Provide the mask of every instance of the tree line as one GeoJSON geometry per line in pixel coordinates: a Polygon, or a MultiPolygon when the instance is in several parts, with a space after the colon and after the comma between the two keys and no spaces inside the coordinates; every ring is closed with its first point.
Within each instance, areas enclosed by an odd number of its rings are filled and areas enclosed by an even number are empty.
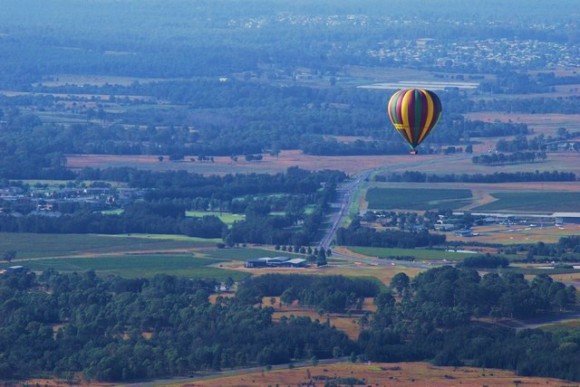
{"type": "Polygon", "coordinates": [[[395,182],[457,182],[480,183],[526,182],[545,181],[576,181],[577,177],[574,172],[554,171],[516,172],[495,172],[491,174],[483,174],[479,173],[473,174],[430,174],[417,171],[406,171],[402,173],[393,173],[386,175],[377,175],[374,177],[375,181],[384,182],[388,181],[395,182]]]}
{"type": "Polygon", "coordinates": [[[391,282],[391,288],[398,298],[388,293],[382,293],[376,297],[377,311],[367,323],[369,327],[360,334],[358,343],[369,360],[390,362],[429,359],[436,365],[458,366],[465,365],[486,368],[501,368],[515,370],[519,375],[532,376],[549,376],[572,380],[580,380],[580,374],[577,366],[580,356],[577,338],[573,331],[563,331],[557,334],[527,329],[519,331],[479,321],[481,317],[503,318],[528,318],[575,307],[576,299],[576,288],[554,281],[547,275],[540,275],[529,281],[520,274],[507,273],[500,275],[491,273],[480,276],[474,269],[460,269],[447,266],[426,271],[411,280],[403,273],[397,274],[391,282]]]}
{"type": "Polygon", "coordinates": [[[63,274],[48,270],[39,275],[30,272],[10,271],[0,276],[0,321],[4,329],[0,330],[0,379],[9,380],[48,374],[71,380],[80,372],[86,380],[117,382],[188,375],[197,371],[243,366],[266,366],[306,359],[321,359],[350,354],[352,359],[393,362],[430,360],[433,364],[513,369],[520,375],[555,377],[579,381],[578,365],[580,354],[574,330],[549,333],[538,330],[516,330],[491,324],[486,319],[536,317],[574,307],[577,291],[542,274],[529,281],[523,275],[510,273],[481,275],[473,269],[446,266],[429,270],[412,279],[402,272],[394,276],[389,290],[380,292],[375,282],[334,276],[269,275],[250,279],[240,285],[238,293],[232,298],[219,298],[211,304],[208,297],[218,284],[214,281],[192,280],[159,274],[152,278],[97,277],[94,272],[63,274]],[[356,343],[329,325],[306,317],[283,317],[278,324],[272,321],[273,309],[263,304],[262,297],[280,296],[286,304],[295,300],[325,312],[356,307],[356,298],[374,297],[378,311],[361,315],[359,321],[363,329],[356,343]]]}
{"type": "Polygon", "coordinates": [[[391,247],[406,248],[410,248],[431,246],[444,244],[446,240],[446,235],[432,234],[427,231],[407,231],[391,230],[377,231],[373,228],[362,226],[359,218],[355,218],[348,227],[342,227],[337,230],[336,241],[337,245],[354,246],[391,247]]]}
{"type": "Polygon", "coordinates": [[[515,152],[510,154],[500,153],[496,153],[485,155],[474,156],[471,161],[475,164],[490,165],[520,164],[518,163],[533,163],[537,161],[543,161],[547,159],[546,153],[542,151],[543,152],[515,152]]]}

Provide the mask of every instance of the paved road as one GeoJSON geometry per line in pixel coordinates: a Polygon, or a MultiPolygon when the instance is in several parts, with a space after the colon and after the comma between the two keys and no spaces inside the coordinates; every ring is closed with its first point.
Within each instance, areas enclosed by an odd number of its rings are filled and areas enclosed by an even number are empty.
{"type": "Polygon", "coordinates": [[[325,233],[319,244],[322,247],[326,250],[332,245],[338,229],[341,225],[345,218],[349,217],[349,210],[356,194],[361,188],[365,181],[370,177],[373,172],[383,171],[383,172],[396,168],[397,170],[406,169],[420,169],[421,166],[429,165],[431,166],[440,164],[443,166],[451,162],[463,162],[472,156],[467,154],[460,154],[456,155],[451,155],[441,158],[425,160],[412,156],[402,162],[395,163],[379,168],[365,170],[359,173],[349,180],[341,184],[337,188],[337,201],[331,205],[336,210],[331,213],[329,225],[325,233]]]}
{"type": "Polygon", "coordinates": [[[343,221],[349,214],[349,209],[356,193],[360,188],[361,184],[369,177],[373,170],[366,170],[356,175],[353,179],[341,184],[337,188],[337,201],[331,205],[336,210],[332,212],[328,228],[320,243],[320,245],[326,250],[330,247],[335,237],[336,232],[341,225],[343,221]]]}

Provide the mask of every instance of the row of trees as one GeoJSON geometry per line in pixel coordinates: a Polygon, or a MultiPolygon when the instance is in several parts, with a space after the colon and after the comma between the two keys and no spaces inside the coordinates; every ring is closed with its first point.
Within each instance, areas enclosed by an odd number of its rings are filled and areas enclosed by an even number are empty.
{"type": "Polygon", "coordinates": [[[580,135],[580,132],[571,133],[565,128],[562,127],[558,129],[556,137],[548,136],[547,137],[543,134],[528,139],[526,136],[517,136],[512,140],[500,139],[496,145],[496,150],[500,152],[536,151],[551,151],[556,143],[572,139],[580,135]]]}
{"type": "Polygon", "coordinates": [[[534,244],[529,244],[510,246],[504,246],[501,250],[507,254],[519,254],[526,257],[522,260],[529,262],[551,262],[555,261],[568,262],[578,262],[580,259],[580,237],[572,235],[570,236],[561,237],[557,243],[547,243],[540,241],[534,244]]]}
{"type": "Polygon", "coordinates": [[[547,159],[547,156],[545,152],[516,152],[511,154],[499,153],[495,153],[487,155],[473,156],[472,161],[474,164],[491,165],[516,164],[521,163],[532,163],[538,161],[543,161],[547,159]]]}
{"type": "Polygon", "coordinates": [[[0,232],[41,233],[73,233],[82,234],[86,233],[109,234],[143,233],[164,234],[178,234],[206,238],[221,238],[225,235],[227,227],[218,217],[210,215],[201,217],[179,217],[161,216],[150,211],[146,204],[133,207],[129,207],[122,215],[104,215],[99,213],[82,211],[69,215],[58,216],[40,215],[29,215],[21,217],[16,217],[9,215],[0,215],[0,232]]]}
{"type": "Polygon", "coordinates": [[[480,183],[526,182],[547,181],[576,181],[577,177],[574,172],[554,171],[536,171],[534,172],[495,172],[492,174],[483,174],[479,173],[473,174],[429,174],[417,171],[406,171],[402,173],[392,173],[388,175],[375,175],[375,181],[384,182],[388,181],[395,182],[457,182],[480,183]]]}
{"type": "Polygon", "coordinates": [[[337,230],[336,241],[337,245],[358,246],[389,247],[407,248],[424,247],[444,244],[446,240],[445,235],[433,234],[426,231],[427,230],[412,232],[392,230],[377,231],[373,228],[361,226],[360,219],[356,217],[347,228],[342,227],[337,230]]]}

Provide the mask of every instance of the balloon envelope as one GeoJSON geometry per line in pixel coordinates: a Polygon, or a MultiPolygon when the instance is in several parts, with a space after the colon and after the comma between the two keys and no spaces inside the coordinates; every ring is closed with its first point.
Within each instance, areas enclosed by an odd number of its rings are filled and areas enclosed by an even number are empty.
{"type": "Polygon", "coordinates": [[[405,139],[412,149],[414,154],[415,148],[427,137],[438,121],[441,115],[442,107],[439,97],[433,91],[422,89],[402,89],[393,94],[388,103],[387,109],[390,120],[397,131],[405,139]]]}

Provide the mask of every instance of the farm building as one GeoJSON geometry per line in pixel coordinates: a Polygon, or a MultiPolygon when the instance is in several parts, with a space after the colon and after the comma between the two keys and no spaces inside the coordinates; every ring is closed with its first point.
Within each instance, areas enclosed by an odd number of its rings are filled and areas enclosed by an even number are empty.
{"type": "Polygon", "coordinates": [[[454,233],[456,236],[465,237],[470,237],[477,236],[477,233],[473,233],[473,231],[469,229],[462,229],[464,230],[459,230],[454,232],[454,233]]]}
{"type": "Polygon", "coordinates": [[[307,267],[307,260],[300,258],[278,257],[265,257],[252,260],[248,260],[245,264],[245,268],[252,268],[275,267],[307,267]]]}
{"type": "Polygon", "coordinates": [[[26,267],[22,266],[11,266],[1,271],[0,270],[0,274],[9,273],[24,273],[28,271],[28,270],[26,267]]]}
{"type": "Polygon", "coordinates": [[[555,212],[557,213],[553,213],[552,217],[555,218],[556,223],[580,223],[580,213],[578,212],[555,212]]]}

